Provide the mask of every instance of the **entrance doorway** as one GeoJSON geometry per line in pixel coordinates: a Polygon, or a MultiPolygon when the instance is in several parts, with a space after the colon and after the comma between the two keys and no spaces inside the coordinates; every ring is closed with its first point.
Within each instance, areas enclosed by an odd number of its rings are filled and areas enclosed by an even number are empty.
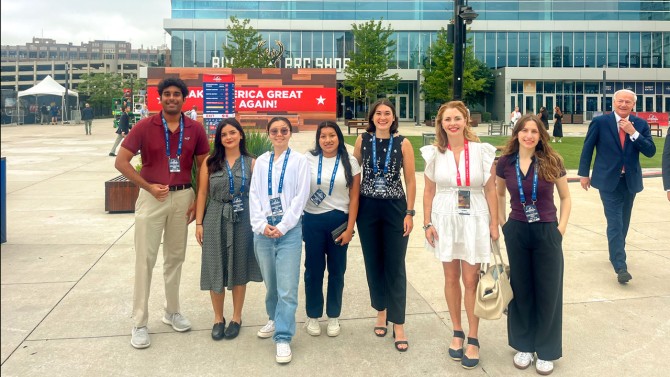
{"type": "Polygon", "coordinates": [[[397,113],[398,121],[411,121],[410,112],[410,108],[411,104],[410,103],[408,94],[394,94],[387,97],[394,105],[397,113]]]}
{"type": "Polygon", "coordinates": [[[643,111],[648,112],[655,112],[654,107],[655,109],[654,102],[655,100],[653,95],[645,95],[643,99],[644,103],[643,111]]]}

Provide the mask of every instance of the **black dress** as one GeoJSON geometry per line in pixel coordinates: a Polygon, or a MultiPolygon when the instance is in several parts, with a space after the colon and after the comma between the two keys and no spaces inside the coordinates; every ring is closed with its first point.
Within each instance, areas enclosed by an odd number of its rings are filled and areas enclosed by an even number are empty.
{"type": "Polygon", "coordinates": [[[562,123],[562,119],[563,115],[561,114],[555,114],[554,116],[555,120],[553,134],[554,137],[557,137],[562,138],[563,136],[562,123]]]}
{"type": "Polygon", "coordinates": [[[546,130],[549,130],[549,127],[548,114],[546,110],[541,112],[540,113],[539,115],[540,119],[544,125],[546,130]]]}

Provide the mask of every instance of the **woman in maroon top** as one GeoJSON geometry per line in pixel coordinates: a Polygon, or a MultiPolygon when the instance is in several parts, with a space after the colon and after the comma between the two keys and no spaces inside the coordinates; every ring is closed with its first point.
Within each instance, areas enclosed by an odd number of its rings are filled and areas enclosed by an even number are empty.
{"type": "Polygon", "coordinates": [[[509,303],[508,324],[508,344],[518,351],[514,357],[514,365],[521,370],[527,368],[537,355],[536,369],[539,374],[548,375],[553,371],[553,362],[562,356],[562,303],[563,269],[562,237],[565,233],[571,208],[571,201],[562,157],[550,147],[548,133],[537,116],[527,115],[519,119],[496,167],[496,183],[499,199],[499,221],[502,227],[510,265],[510,279],[515,298],[509,303]],[[505,223],[505,203],[506,189],[510,192],[511,211],[508,219],[505,223]],[[560,215],[557,219],[557,210],[554,204],[554,186],[558,191],[560,202],[560,215]]]}

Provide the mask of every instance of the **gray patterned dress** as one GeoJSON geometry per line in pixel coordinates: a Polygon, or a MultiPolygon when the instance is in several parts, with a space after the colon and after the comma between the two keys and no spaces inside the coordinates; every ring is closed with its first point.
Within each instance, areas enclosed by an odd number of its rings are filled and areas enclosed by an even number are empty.
{"type": "MultiPolygon", "coordinates": [[[[209,176],[209,200],[203,221],[203,239],[201,277],[201,290],[210,290],[220,293],[225,286],[230,290],[235,285],[243,285],[251,281],[261,282],[262,278],[260,270],[253,251],[253,235],[250,223],[249,206],[249,195],[252,157],[245,157],[245,191],[242,196],[244,205],[244,211],[234,213],[231,202],[233,198],[229,191],[229,180],[226,167],[209,176]]],[[[238,158],[232,168],[234,180],[235,195],[239,195],[242,179],[241,159],[238,158]]]]}

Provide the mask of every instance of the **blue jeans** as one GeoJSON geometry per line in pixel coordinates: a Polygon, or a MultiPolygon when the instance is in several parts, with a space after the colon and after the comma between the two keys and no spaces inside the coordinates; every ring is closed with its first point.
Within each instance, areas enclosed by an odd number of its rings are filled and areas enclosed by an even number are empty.
{"type": "Polygon", "coordinates": [[[254,251],[261,270],[262,276],[267,289],[265,303],[269,319],[275,321],[275,333],[273,339],[275,343],[290,343],[296,330],[295,314],[297,309],[301,254],[302,250],[302,227],[300,221],[296,226],[279,239],[268,238],[262,235],[254,234],[254,251]]]}

